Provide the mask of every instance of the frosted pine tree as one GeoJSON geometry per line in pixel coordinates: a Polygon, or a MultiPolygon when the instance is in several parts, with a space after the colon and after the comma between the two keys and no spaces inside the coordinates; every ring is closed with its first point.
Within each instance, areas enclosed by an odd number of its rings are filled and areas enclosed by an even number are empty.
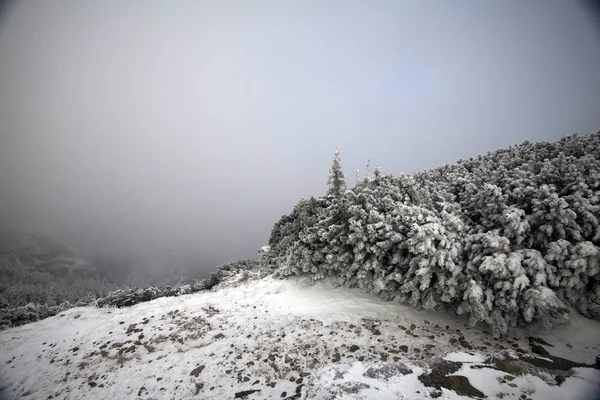
{"type": "Polygon", "coordinates": [[[379,166],[375,168],[373,174],[374,174],[374,178],[378,180],[382,177],[382,175],[381,166],[380,168],[379,166]]]}
{"type": "Polygon", "coordinates": [[[503,214],[499,217],[499,221],[502,227],[501,232],[502,236],[507,237],[513,243],[518,245],[524,242],[527,237],[529,237],[530,231],[529,221],[527,221],[525,211],[519,208],[513,207],[505,207],[503,214]]]}
{"type": "Polygon", "coordinates": [[[525,303],[523,313],[526,321],[530,321],[534,318],[540,319],[545,327],[550,328],[558,324],[568,322],[570,309],[557,297],[554,291],[546,287],[529,288],[524,294],[523,299],[525,303]]]}
{"type": "Polygon", "coordinates": [[[371,171],[371,162],[370,158],[367,162],[365,172],[364,178],[364,182],[367,183],[369,180],[369,175],[371,171]]]}
{"type": "Polygon", "coordinates": [[[340,149],[336,149],[331,167],[328,178],[328,187],[327,194],[332,196],[339,197],[343,194],[346,189],[346,185],[344,173],[343,174],[339,150],[340,149]]]}
{"type": "Polygon", "coordinates": [[[550,185],[542,185],[536,197],[532,201],[532,212],[529,218],[529,223],[534,233],[534,245],[546,250],[551,242],[562,239],[568,239],[581,240],[581,229],[576,221],[577,214],[569,208],[568,202],[557,193],[556,188],[550,185]]]}

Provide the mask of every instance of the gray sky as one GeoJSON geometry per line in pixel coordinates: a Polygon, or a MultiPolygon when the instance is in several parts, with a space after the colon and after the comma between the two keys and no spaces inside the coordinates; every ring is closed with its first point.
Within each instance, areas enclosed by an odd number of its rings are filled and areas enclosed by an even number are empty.
{"type": "Polygon", "coordinates": [[[579,3],[565,0],[491,1],[73,1],[26,1],[4,7],[0,22],[0,195],[3,222],[43,225],[79,243],[98,240],[95,246],[140,254],[152,265],[190,260],[202,268],[212,269],[216,263],[255,255],[257,247],[266,243],[273,223],[302,197],[324,194],[327,170],[337,145],[350,183],[369,157],[386,172],[415,172],[528,140],[553,140],[574,132],[586,134],[600,130],[600,30],[597,18],[579,3]]]}

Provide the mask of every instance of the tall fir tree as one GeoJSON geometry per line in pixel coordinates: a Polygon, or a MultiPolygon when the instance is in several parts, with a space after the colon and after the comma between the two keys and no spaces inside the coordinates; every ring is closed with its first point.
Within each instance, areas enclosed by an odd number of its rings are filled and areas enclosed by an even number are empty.
{"type": "Polygon", "coordinates": [[[364,178],[364,181],[365,183],[369,181],[369,175],[371,171],[371,161],[372,160],[368,159],[366,166],[364,178]]]}
{"type": "Polygon", "coordinates": [[[333,160],[331,168],[329,172],[328,181],[328,186],[327,195],[331,195],[336,197],[340,197],[346,189],[346,185],[344,173],[343,174],[339,150],[340,149],[336,149],[333,160]]]}

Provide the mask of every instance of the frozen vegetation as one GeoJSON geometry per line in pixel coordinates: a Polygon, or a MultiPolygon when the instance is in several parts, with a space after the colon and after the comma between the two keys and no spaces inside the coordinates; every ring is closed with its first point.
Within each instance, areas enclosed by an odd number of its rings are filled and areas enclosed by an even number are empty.
{"type": "Polygon", "coordinates": [[[48,232],[38,231],[25,235],[4,236],[0,239],[5,248],[0,250],[0,330],[21,325],[43,319],[75,306],[94,305],[101,307],[123,307],[158,298],[176,296],[210,289],[219,283],[224,278],[236,273],[254,268],[258,263],[254,260],[243,260],[227,263],[220,266],[206,278],[187,283],[188,279],[184,277],[174,285],[150,285],[147,277],[133,276],[127,265],[108,259],[100,259],[93,264],[80,257],[74,249],[70,248],[48,232]]]}
{"type": "Polygon", "coordinates": [[[600,133],[587,136],[570,135],[554,143],[525,143],[417,174],[383,174],[377,167],[371,175],[357,180],[351,189],[347,190],[337,150],[330,172],[327,197],[304,199],[275,224],[264,259],[267,265],[282,276],[305,275],[314,281],[329,277],[342,286],[357,287],[386,299],[426,309],[444,308],[468,315],[472,325],[481,322],[488,323],[496,336],[504,334],[512,327],[539,319],[548,327],[568,321],[571,307],[587,317],[600,319],[600,226],[600,133]]]}

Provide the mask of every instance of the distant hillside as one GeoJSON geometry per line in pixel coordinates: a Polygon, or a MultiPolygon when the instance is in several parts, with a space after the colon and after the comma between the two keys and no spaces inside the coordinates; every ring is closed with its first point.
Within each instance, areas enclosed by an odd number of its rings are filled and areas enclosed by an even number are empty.
{"type": "Polygon", "coordinates": [[[271,249],[264,256],[267,264],[282,275],[307,275],[315,280],[332,276],[338,284],[361,288],[387,299],[429,309],[445,307],[470,316],[471,325],[483,320],[491,326],[495,335],[506,333],[509,327],[539,319],[549,327],[568,320],[571,305],[587,317],[600,319],[600,227],[600,133],[587,136],[572,135],[553,143],[525,143],[413,175],[384,175],[378,170],[356,183],[353,188],[346,190],[337,152],[330,174],[328,196],[299,201],[290,215],[283,216],[274,226],[269,243],[271,249]]]}
{"type": "Polygon", "coordinates": [[[25,305],[32,302],[55,306],[65,301],[75,303],[84,299],[89,299],[106,294],[110,290],[114,290],[117,286],[110,281],[106,275],[97,270],[95,266],[79,257],[75,251],[47,232],[38,231],[24,236],[19,244],[4,250],[0,254],[0,275],[2,279],[0,285],[0,308],[16,307],[25,305]]]}
{"type": "Polygon", "coordinates": [[[7,233],[0,236],[0,330],[32,322],[52,316],[71,307],[94,304],[100,307],[124,307],[162,297],[168,297],[208,290],[230,275],[253,269],[258,262],[253,260],[242,260],[223,264],[205,278],[201,279],[192,279],[198,272],[191,269],[185,271],[166,267],[164,276],[153,276],[147,272],[134,270],[124,263],[110,257],[94,257],[91,263],[81,258],[75,251],[47,232],[37,231],[23,236],[7,233]]]}

